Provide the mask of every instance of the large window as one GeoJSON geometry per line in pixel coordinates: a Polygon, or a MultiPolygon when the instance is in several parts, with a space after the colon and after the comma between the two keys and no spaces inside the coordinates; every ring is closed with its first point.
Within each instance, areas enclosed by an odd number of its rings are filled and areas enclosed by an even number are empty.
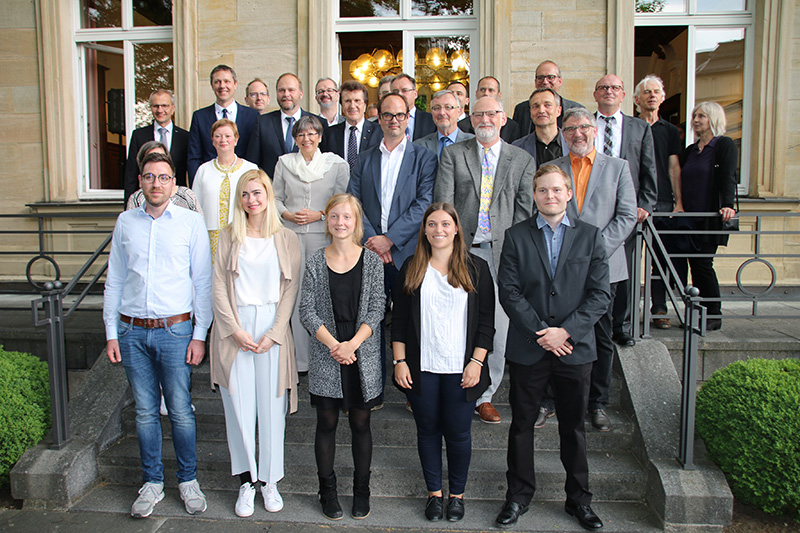
{"type": "Polygon", "coordinates": [[[634,75],[636,82],[651,72],[659,76],[665,81],[666,99],[661,108],[661,116],[677,125],[685,133],[687,146],[693,142],[689,113],[696,104],[705,101],[715,101],[725,109],[727,117],[727,135],[733,139],[739,148],[740,183],[742,191],[747,191],[751,133],[745,125],[751,124],[752,100],[753,59],[754,24],[751,1],[739,0],[636,0],[635,60],[634,75]]]}
{"type": "Polygon", "coordinates": [[[160,88],[173,89],[172,0],[80,0],[75,17],[75,39],[81,130],[80,182],[78,192],[81,198],[121,198],[122,181],[127,150],[126,140],[133,129],[151,122],[148,100],[151,91],[160,88]]]}

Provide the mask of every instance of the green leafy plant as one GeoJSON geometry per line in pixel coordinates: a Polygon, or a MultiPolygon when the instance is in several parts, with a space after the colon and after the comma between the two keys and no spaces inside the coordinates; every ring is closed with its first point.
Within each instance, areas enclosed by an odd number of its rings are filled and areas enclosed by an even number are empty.
{"type": "Polygon", "coordinates": [[[733,493],[739,500],[773,514],[786,513],[800,520],[800,360],[793,359],[777,360],[753,359],[734,363],[715,372],[697,394],[697,432],[705,441],[710,456],[726,474],[733,493]]]}
{"type": "Polygon", "coordinates": [[[50,426],[50,406],[48,368],[47,364],[36,357],[26,353],[5,351],[0,345],[0,413],[0,486],[7,486],[11,468],[28,448],[38,443],[46,434],[50,426]]]}

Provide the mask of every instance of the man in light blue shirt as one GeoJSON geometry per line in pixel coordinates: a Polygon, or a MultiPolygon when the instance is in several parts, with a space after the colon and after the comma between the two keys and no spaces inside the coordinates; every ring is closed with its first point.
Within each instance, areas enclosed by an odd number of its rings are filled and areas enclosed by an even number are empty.
{"type": "Polygon", "coordinates": [[[414,142],[432,151],[440,160],[442,150],[450,145],[473,138],[473,134],[464,132],[457,127],[458,117],[461,113],[462,109],[459,99],[452,91],[446,89],[437,92],[432,96],[430,108],[437,131],[419,139],[414,142]]]}
{"type": "Polygon", "coordinates": [[[197,483],[196,427],[190,394],[191,368],[201,363],[205,353],[205,339],[212,317],[210,244],[203,218],[199,214],[172,204],[170,198],[176,187],[174,167],[168,155],[153,151],[143,159],[139,181],[145,197],[144,206],[121,213],[116,222],[109,257],[103,311],[107,341],[107,355],[112,363],[122,362],[136,402],[136,421],[144,483],[131,510],[132,517],[142,518],[150,515],[154,507],[164,496],[161,422],[159,414],[161,390],[168,409],[176,458],[180,493],[188,514],[206,511],[206,500],[197,483]]]}

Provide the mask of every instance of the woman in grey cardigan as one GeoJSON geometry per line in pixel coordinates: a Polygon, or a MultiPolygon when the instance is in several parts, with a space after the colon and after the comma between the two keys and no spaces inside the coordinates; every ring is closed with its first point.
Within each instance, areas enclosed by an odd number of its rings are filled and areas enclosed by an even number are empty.
{"type": "MultiPolygon", "coordinates": [[[[277,210],[284,221],[284,225],[298,235],[301,245],[302,265],[299,279],[302,283],[306,258],[329,243],[326,233],[323,210],[328,199],[335,194],[344,192],[349,180],[349,166],[345,160],[333,153],[323,153],[318,149],[323,133],[323,126],[316,117],[309,115],[299,119],[292,128],[292,133],[299,151],[281,156],[276,164],[273,180],[277,210]]],[[[301,324],[298,307],[291,319],[299,373],[308,371],[309,350],[311,338],[301,324]]]]}
{"type": "Polygon", "coordinates": [[[333,468],[336,431],[340,410],[349,411],[354,469],[352,518],[363,519],[369,514],[369,485],[372,444],[370,425],[370,409],[379,403],[382,388],[379,327],[384,314],[385,304],[382,261],[377,254],[360,246],[363,231],[361,206],[356,198],[348,194],[337,194],[330,199],[325,209],[327,234],[332,240],[332,244],[311,254],[308,259],[301,293],[300,316],[302,323],[313,336],[309,364],[309,387],[312,405],[317,408],[317,422],[315,438],[315,454],[320,485],[319,496],[324,515],[331,520],[342,519],[343,513],[337,497],[336,478],[333,468]]]}

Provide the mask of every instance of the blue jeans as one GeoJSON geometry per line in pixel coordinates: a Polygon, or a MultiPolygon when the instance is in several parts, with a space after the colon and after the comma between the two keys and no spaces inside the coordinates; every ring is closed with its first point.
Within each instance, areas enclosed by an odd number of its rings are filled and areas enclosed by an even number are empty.
{"type": "Polygon", "coordinates": [[[187,348],[192,338],[193,330],[192,321],[185,321],[168,328],[147,329],[119,321],[118,326],[118,338],[123,366],[132,389],[135,401],[137,432],[144,482],[164,483],[162,455],[162,434],[159,410],[162,390],[169,414],[172,430],[172,436],[178,466],[177,475],[179,483],[196,479],[197,472],[195,416],[191,408],[190,384],[191,378],[191,365],[186,363],[187,348]]]}
{"type": "Polygon", "coordinates": [[[442,436],[446,443],[449,484],[449,493],[455,495],[464,494],[471,457],[471,425],[476,401],[466,401],[466,392],[461,387],[462,374],[437,374],[422,371],[420,378],[421,395],[407,393],[408,400],[412,407],[417,428],[418,451],[428,492],[435,492],[442,489],[442,436]]]}

